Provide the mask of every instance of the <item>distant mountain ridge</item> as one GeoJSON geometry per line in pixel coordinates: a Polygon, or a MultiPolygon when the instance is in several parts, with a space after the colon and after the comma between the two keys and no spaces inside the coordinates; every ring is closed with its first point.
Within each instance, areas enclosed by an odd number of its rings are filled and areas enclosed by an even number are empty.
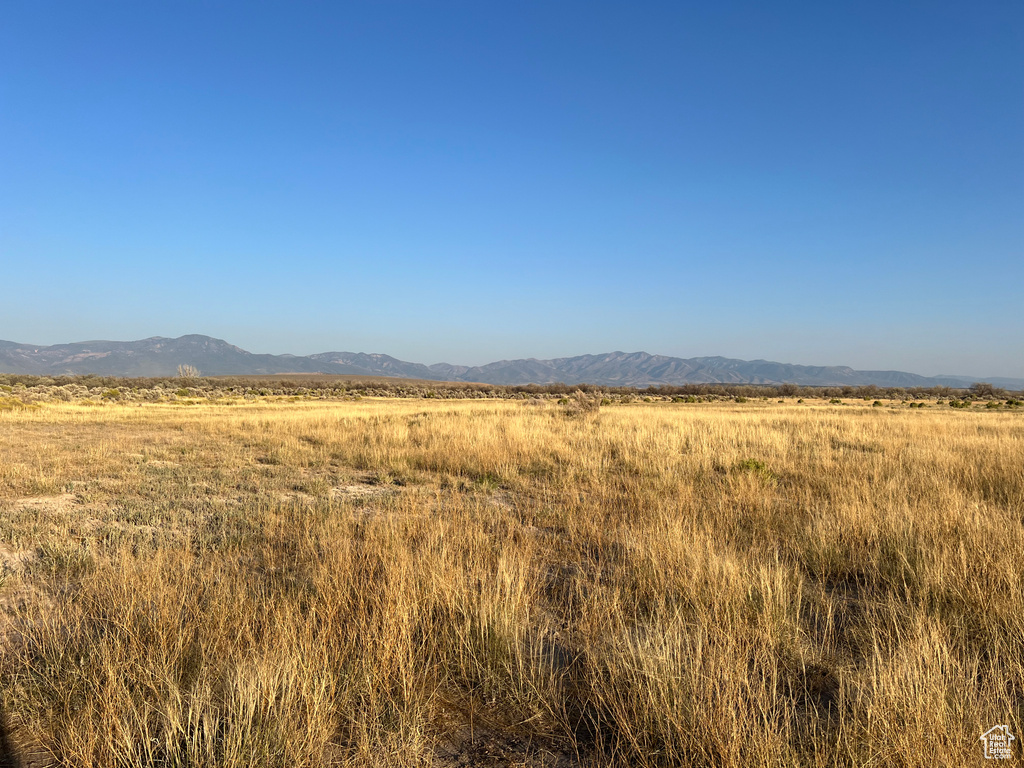
{"type": "Polygon", "coordinates": [[[254,354],[219,339],[201,335],[188,335],[177,338],[154,337],[130,342],[92,341],[46,346],[0,341],[0,373],[63,375],[94,374],[112,376],[158,377],[175,375],[180,364],[195,366],[205,375],[262,375],[284,373],[317,373],[396,377],[446,381],[479,382],[499,385],[564,383],[638,387],[708,383],[747,384],[793,384],[809,386],[964,387],[980,380],[1011,389],[1024,389],[1024,379],[1000,377],[925,376],[899,371],[860,371],[844,366],[805,366],[761,360],[746,361],[721,357],[678,358],[639,352],[621,352],[550,359],[501,360],[481,366],[411,363],[382,354],[328,352],[306,356],[254,354]]]}

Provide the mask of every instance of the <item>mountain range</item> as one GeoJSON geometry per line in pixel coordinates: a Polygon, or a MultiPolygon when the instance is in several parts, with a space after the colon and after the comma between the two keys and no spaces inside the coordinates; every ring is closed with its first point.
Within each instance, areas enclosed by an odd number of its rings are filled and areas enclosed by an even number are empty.
{"type": "Polygon", "coordinates": [[[93,341],[45,346],[0,341],[0,373],[47,375],[94,374],[112,376],[155,377],[174,376],[180,364],[195,366],[205,375],[261,375],[285,373],[315,373],[382,376],[445,381],[478,382],[500,385],[564,383],[640,387],[697,383],[760,384],[793,384],[813,386],[966,387],[979,380],[1010,389],[1024,389],[1024,379],[997,377],[938,376],[930,377],[898,371],[862,371],[843,366],[806,366],[759,360],[748,361],[719,357],[677,358],[638,352],[621,352],[550,359],[503,360],[480,366],[410,363],[382,354],[328,352],[306,356],[254,354],[219,339],[201,335],[188,335],[177,338],[154,337],[137,341],[93,341]]]}

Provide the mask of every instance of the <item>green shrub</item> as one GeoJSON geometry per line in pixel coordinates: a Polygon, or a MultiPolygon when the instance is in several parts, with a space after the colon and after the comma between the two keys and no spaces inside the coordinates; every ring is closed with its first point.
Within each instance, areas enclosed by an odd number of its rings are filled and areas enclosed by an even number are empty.
{"type": "Polygon", "coordinates": [[[841,400],[837,398],[833,398],[829,400],[830,405],[831,404],[842,404],[841,400]]]}
{"type": "Polygon", "coordinates": [[[734,402],[739,403],[744,403],[748,402],[748,398],[741,396],[737,396],[734,398],[734,402]]]}
{"type": "Polygon", "coordinates": [[[764,462],[753,458],[748,458],[738,462],[735,467],[739,472],[747,472],[755,475],[772,485],[777,483],[778,478],[767,466],[764,462]]]}
{"type": "Polygon", "coordinates": [[[102,399],[113,400],[118,400],[121,398],[121,394],[120,390],[116,388],[112,388],[105,391],[102,395],[102,399]]]}
{"type": "Polygon", "coordinates": [[[66,542],[54,543],[45,541],[37,550],[40,565],[44,571],[52,575],[57,575],[67,578],[74,578],[79,577],[93,570],[95,563],[92,555],[85,544],[66,542]]]}

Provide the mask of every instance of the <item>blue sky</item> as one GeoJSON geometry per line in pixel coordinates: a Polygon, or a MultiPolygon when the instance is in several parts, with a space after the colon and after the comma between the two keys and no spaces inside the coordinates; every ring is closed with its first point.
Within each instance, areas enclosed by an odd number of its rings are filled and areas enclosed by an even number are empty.
{"type": "Polygon", "coordinates": [[[482,363],[501,358],[562,356],[617,350],[688,356],[706,355],[984,376],[1024,376],[1024,5],[1019,2],[708,3],[682,2],[64,3],[11,1],[0,6],[0,339],[39,343],[206,333],[256,352],[366,351],[422,362],[482,363]]]}

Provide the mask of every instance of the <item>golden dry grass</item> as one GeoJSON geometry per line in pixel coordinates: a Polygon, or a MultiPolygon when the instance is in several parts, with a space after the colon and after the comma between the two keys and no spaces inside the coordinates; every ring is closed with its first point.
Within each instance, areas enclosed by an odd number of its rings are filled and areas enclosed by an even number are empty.
{"type": "Polygon", "coordinates": [[[1000,722],[1019,735],[1024,721],[1024,419],[1021,413],[786,404],[634,404],[571,415],[550,403],[365,400],[359,402],[225,405],[51,405],[0,411],[0,555],[3,565],[0,670],[3,709],[20,739],[72,766],[453,765],[961,766],[981,762],[980,733],[1000,722]]]}

